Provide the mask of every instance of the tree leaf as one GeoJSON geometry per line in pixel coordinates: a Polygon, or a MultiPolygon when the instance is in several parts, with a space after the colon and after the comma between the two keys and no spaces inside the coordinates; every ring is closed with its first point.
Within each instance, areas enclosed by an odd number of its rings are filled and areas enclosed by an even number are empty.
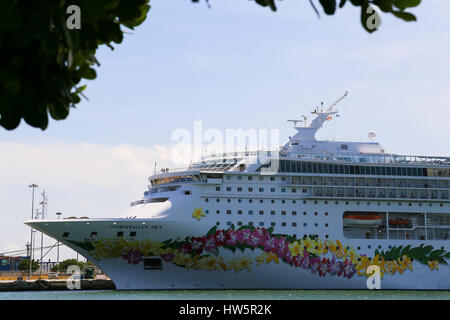
{"type": "Polygon", "coordinates": [[[408,22],[413,21],[417,21],[416,17],[412,14],[407,12],[399,11],[392,11],[392,15],[393,14],[397,17],[403,20],[408,22]]]}
{"type": "Polygon", "coordinates": [[[422,0],[396,0],[394,4],[395,6],[401,10],[403,10],[410,7],[415,7],[419,5],[421,1],[422,0]]]}
{"type": "Polygon", "coordinates": [[[329,15],[333,15],[335,13],[336,9],[336,0],[319,0],[319,1],[323,8],[325,13],[329,15]]]}

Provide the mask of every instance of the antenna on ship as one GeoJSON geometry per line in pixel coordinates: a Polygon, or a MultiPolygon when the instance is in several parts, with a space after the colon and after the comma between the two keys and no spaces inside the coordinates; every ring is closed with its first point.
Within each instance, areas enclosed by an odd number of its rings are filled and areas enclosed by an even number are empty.
{"type": "MultiPolygon", "coordinates": [[[[348,90],[346,90],[343,96],[342,96],[331,105],[330,105],[326,111],[327,112],[331,112],[334,106],[338,103],[348,95],[348,90]]],[[[322,103],[323,105],[323,102],[322,103]]]]}
{"type": "Polygon", "coordinates": [[[301,119],[291,120],[287,120],[288,122],[292,122],[294,123],[294,127],[298,127],[297,123],[299,123],[303,122],[305,127],[307,126],[307,119],[309,118],[304,115],[302,115],[303,120],[301,119]]]}

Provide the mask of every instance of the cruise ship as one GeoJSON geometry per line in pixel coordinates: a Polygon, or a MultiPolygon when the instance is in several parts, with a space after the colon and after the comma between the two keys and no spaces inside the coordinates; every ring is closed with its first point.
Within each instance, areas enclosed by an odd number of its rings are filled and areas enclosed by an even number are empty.
{"type": "Polygon", "coordinates": [[[141,199],[133,201],[121,218],[76,218],[57,220],[32,220],[25,223],[70,247],[95,264],[111,278],[118,289],[367,289],[371,280],[378,278],[378,289],[411,289],[450,290],[450,201],[450,158],[391,154],[377,142],[323,141],[316,139],[317,130],[337,116],[336,103],[325,109],[315,108],[312,122],[292,120],[296,132],[279,150],[229,153],[204,157],[183,170],[164,169],[149,177],[150,184],[141,199]]]}

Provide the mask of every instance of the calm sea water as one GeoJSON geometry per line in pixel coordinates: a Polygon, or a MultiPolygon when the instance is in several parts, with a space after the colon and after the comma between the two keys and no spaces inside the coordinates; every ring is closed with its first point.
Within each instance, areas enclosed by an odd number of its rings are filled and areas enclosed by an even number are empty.
{"type": "Polygon", "coordinates": [[[35,292],[0,292],[0,300],[33,300],[37,299],[44,300],[93,300],[97,299],[104,300],[207,300],[211,299],[216,300],[274,300],[285,299],[289,300],[293,299],[298,300],[450,300],[450,291],[420,291],[376,290],[163,290],[153,291],[149,290],[147,291],[57,291],[35,292]]]}

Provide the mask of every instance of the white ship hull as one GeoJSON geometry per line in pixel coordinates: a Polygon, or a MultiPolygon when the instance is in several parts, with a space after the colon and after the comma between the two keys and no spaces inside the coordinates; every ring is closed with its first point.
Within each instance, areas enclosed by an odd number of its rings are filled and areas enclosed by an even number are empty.
{"type": "MultiPolygon", "coordinates": [[[[141,242],[147,239],[155,243],[161,243],[169,239],[182,239],[193,236],[198,237],[204,236],[210,229],[206,223],[194,221],[157,221],[145,219],[133,220],[101,219],[103,220],[83,220],[26,222],[28,224],[67,245],[94,263],[112,279],[118,289],[128,290],[149,289],[367,289],[368,276],[354,271],[346,275],[333,273],[328,270],[322,275],[318,270],[314,271],[309,267],[292,265],[282,260],[282,255],[278,253],[278,259],[259,263],[258,259],[264,252],[263,248],[248,249],[234,251],[218,246],[217,251],[203,252],[203,254],[213,256],[225,262],[243,258],[250,262],[236,269],[229,267],[225,270],[216,265],[210,270],[196,266],[177,265],[174,261],[165,261],[162,256],[153,254],[141,258],[160,259],[161,268],[146,270],[142,259],[135,264],[117,253],[112,253],[118,257],[97,256],[98,252],[83,249],[73,242],[86,243],[92,242],[85,235],[92,230],[99,230],[98,232],[114,234],[118,230],[139,230],[140,237],[125,242],[141,242]],[[70,231],[70,242],[57,236],[70,231]],[[144,222],[147,228],[141,229],[144,222]]],[[[386,269],[383,273],[380,283],[381,289],[436,290],[450,290],[450,269],[448,265],[441,265],[432,271],[429,266],[414,260],[409,268],[391,273],[386,269]]],[[[361,240],[352,242],[344,238],[339,241],[344,245],[350,244],[353,249],[358,244],[363,244],[366,248],[371,242],[373,247],[386,241],[361,240]]],[[[329,251],[320,257],[343,262],[351,257],[345,256],[337,259],[337,254],[329,251]]],[[[117,242],[117,238],[107,236],[102,240],[113,244],[117,242]]],[[[373,250],[362,250],[357,254],[373,256],[373,250]]],[[[389,244],[400,245],[411,245],[410,241],[406,243],[390,240],[389,244]]],[[[432,246],[437,247],[444,243],[433,241],[432,246]]],[[[102,239],[98,238],[92,241],[99,243],[102,239]]],[[[424,243],[417,241],[417,246],[424,243]]]]}

